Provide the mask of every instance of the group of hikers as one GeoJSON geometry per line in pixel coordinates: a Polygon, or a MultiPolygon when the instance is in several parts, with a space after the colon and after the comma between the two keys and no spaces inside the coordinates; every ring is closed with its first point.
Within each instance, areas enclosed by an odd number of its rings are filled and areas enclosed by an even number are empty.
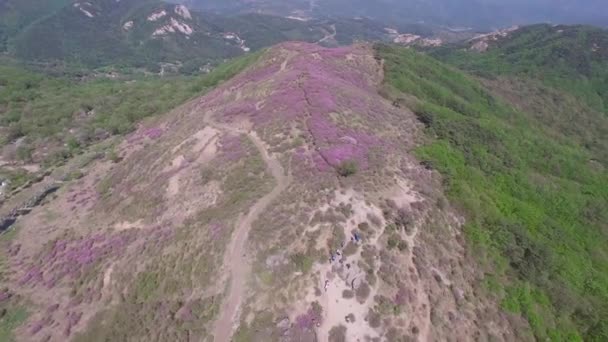
{"type": "MultiPolygon", "coordinates": [[[[342,241],[340,245],[340,248],[338,250],[337,248],[335,252],[330,252],[329,262],[332,263],[337,259],[340,264],[344,264],[344,260],[342,257],[342,250],[344,249],[346,241],[342,241]]],[[[353,232],[351,238],[351,242],[357,244],[362,240],[360,234],[356,232],[353,232]]],[[[329,280],[326,280],[324,285],[324,289],[326,293],[329,286],[329,280]]],[[[346,264],[346,268],[350,269],[351,265],[350,264],[346,264]]]]}
{"type": "MultiPolygon", "coordinates": [[[[343,249],[345,245],[345,241],[343,241],[342,240],[340,249],[338,249],[334,252],[330,251],[330,255],[329,259],[330,263],[333,263],[336,259],[342,255],[341,249],[343,249]]],[[[355,243],[359,243],[361,241],[361,237],[358,232],[353,232],[353,233],[351,237],[351,242],[355,243]]],[[[342,258],[340,258],[339,262],[342,263],[342,258]]]]}

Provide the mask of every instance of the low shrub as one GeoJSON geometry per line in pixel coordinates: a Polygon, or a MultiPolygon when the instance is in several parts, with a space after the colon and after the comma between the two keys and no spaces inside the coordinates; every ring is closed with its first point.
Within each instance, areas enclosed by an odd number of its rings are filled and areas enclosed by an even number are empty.
{"type": "Polygon", "coordinates": [[[356,162],[351,160],[347,160],[340,163],[336,169],[339,176],[344,177],[346,178],[355,174],[358,172],[358,167],[356,162]]]}

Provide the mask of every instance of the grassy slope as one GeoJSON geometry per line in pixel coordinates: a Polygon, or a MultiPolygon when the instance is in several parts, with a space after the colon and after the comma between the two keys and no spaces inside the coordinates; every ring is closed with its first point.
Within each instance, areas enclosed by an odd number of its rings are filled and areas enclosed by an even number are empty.
{"type": "MultiPolygon", "coordinates": [[[[608,178],[605,161],[594,155],[592,151],[578,144],[573,132],[559,134],[559,126],[545,128],[537,116],[520,111],[486,91],[478,81],[431,58],[407,49],[380,46],[377,53],[386,60],[386,81],[399,91],[416,96],[416,112],[427,127],[429,142],[418,150],[418,156],[443,174],[446,188],[452,200],[462,208],[469,218],[466,231],[470,241],[488,269],[485,284],[501,301],[505,310],[522,314],[528,319],[533,332],[538,339],[567,340],[608,340],[608,255],[605,247],[608,242],[608,178]]],[[[590,111],[573,108],[583,114],[590,111]]],[[[599,117],[606,125],[606,117],[599,117]]]]}
{"type": "Polygon", "coordinates": [[[608,113],[608,31],[598,28],[586,26],[563,26],[535,25],[522,28],[512,33],[509,37],[499,40],[485,53],[479,53],[463,50],[457,50],[450,47],[439,49],[433,53],[435,57],[466,70],[482,75],[521,75],[541,79],[546,85],[566,91],[584,100],[593,108],[608,113]]]}
{"type": "MultiPolygon", "coordinates": [[[[134,82],[126,82],[122,80],[97,79],[78,84],[68,79],[54,78],[26,70],[6,61],[0,67],[0,108],[9,108],[8,113],[17,113],[13,122],[23,126],[29,138],[54,136],[70,127],[77,127],[84,130],[99,127],[107,129],[116,129],[115,133],[119,134],[128,131],[135,122],[147,116],[161,114],[194,96],[214,87],[237,74],[256,61],[264,52],[260,51],[221,65],[212,72],[202,77],[177,77],[169,79],[154,77],[138,79],[134,82]],[[72,115],[74,110],[80,110],[84,106],[96,107],[97,115],[92,121],[73,124],[72,115]]],[[[19,298],[0,301],[0,341],[13,341],[13,331],[25,321],[27,313],[23,302],[19,298]]],[[[0,236],[0,283],[5,275],[6,258],[4,251],[8,250],[8,244],[16,229],[12,230],[0,236]]],[[[139,327],[140,321],[117,315],[122,320],[118,327],[139,327]]],[[[110,334],[138,334],[138,330],[127,331],[112,329],[99,333],[110,334]]],[[[0,111],[0,127],[7,123],[7,112],[0,111]]],[[[200,311],[213,312],[214,307],[206,304],[200,306],[200,311]]],[[[241,199],[248,193],[239,188],[233,194],[241,199]]],[[[164,281],[171,282],[170,277],[163,277],[164,281]]],[[[0,176],[5,176],[4,171],[0,167],[0,176]]],[[[125,315],[134,314],[130,311],[120,313],[125,315]]],[[[13,185],[19,183],[19,179],[13,179],[13,185]]],[[[166,322],[166,317],[162,316],[160,322],[166,322]]],[[[255,186],[261,186],[257,178],[255,186]]],[[[232,201],[239,204],[243,201],[232,201]]],[[[23,175],[17,174],[17,178],[23,175]]]]}
{"type": "Polygon", "coordinates": [[[79,82],[63,77],[51,77],[47,75],[30,71],[13,63],[6,61],[0,65],[0,129],[4,128],[2,143],[7,144],[22,136],[34,145],[36,141],[57,141],[63,144],[75,139],[81,144],[95,141],[96,132],[108,132],[112,134],[121,134],[130,131],[138,121],[146,117],[163,113],[238,73],[259,57],[262,53],[255,53],[237,59],[220,66],[205,76],[195,77],[177,76],[168,78],[152,77],[139,77],[133,80],[98,78],[79,82]],[[87,117],[80,114],[93,109],[94,115],[87,117]],[[76,133],[67,133],[73,127],[76,133]]]}
{"type": "MultiPolygon", "coordinates": [[[[27,319],[28,313],[23,306],[22,306],[9,300],[0,301],[0,341],[14,341],[13,330],[23,323],[27,319]]],[[[0,247],[2,251],[0,254],[0,282],[6,282],[6,278],[8,278],[9,274],[7,265],[8,261],[4,251],[9,249],[11,240],[12,240],[15,234],[15,229],[0,235],[0,247]]],[[[4,288],[0,288],[0,293],[3,293],[4,288]]]]}

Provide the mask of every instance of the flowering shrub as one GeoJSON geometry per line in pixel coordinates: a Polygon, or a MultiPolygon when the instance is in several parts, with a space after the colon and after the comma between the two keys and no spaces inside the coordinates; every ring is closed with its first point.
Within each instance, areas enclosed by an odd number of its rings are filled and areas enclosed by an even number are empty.
{"type": "Polygon", "coordinates": [[[41,256],[37,265],[32,265],[20,279],[19,284],[24,285],[29,284],[33,286],[43,285],[48,288],[52,288],[63,279],[68,276],[72,279],[77,279],[88,269],[104,259],[113,256],[120,255],[124,252],[131,242],[135,241],[136,235],[132,232],[128,231],[113,235],[103,234],[97,234],[75,240],[59,240],[54,242],[52,247],[48,252],[41,256]]]}
{"type": "Polygon", "coordinates": [[[144,135],[150,139],[156,139],[160,138],[163,134],[164,133],[163,129],[159,128],[149,128],[151,129],[147,129],[144,133],[144,135]]]}
{"type": "Polygon", "coordinates": [[[337,170],[338,174],[343,177],[348,177],[355,174],[357,171],[357,165],[355,161],[349,160],[345,160],[338,165],[337,170]]]}
{"type": "Polygon", "coordinates": [[[295,323],[297,328],[302,330],[307,329],[314,329],[316,324],[322,322],[321,312],[311,307],[307,312],[296,317],[296,321],[295,323]]]}
{"type": "MultiPolygon", "coordinates": [[[[359,171],[369,168],[371,151],[389,147],[387,143],[366,129],[348,127],[334,119],[336,115],[349,123],[348,116],[353,116],[358,121],[380,123],[392,109],[376,92],[370,80],[375,78],[377,74],[374,63],[362,62],[369,58],[368,51],[359,47],[325,48],[314,44],[290,42],[270,51],[269,62],[256,65],[247,72],[233,79],[203,98],[200,103],[201,111],[211,111],[218,115],[218,121],[229,121],[240,118],[247,118],[260,130],[268,127],[289,129],[293,122],[298,122],[313,143],[309,150],[297,153],[297,162],[306,165],[306,174],[311,171],[326,172],[335,170],[345,161],[355,162],[359,171]],[[290,51],[290,58],[286,57],[285,51],[290,51]],[[237,101],[233,100],[238,92],[237,101]]],[[[237,160],[240,156],[237,140],[222,143],[224,151],[236,151],[227,153],[229,160],[237,160]]]]}
{"type": "Polygon", "coordinates": [[[231,162],[236,161],[246,156],[246,150],[243,144],[241,136],[227,134],[222,136],[219,142],[221,146],[222,157],[226,160],[231,162]]]}

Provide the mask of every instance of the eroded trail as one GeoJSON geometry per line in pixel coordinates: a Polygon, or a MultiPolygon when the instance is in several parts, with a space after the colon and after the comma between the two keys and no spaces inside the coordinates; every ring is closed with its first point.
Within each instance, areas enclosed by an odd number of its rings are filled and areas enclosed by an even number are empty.
{"type": "MultiPolygon", "coordinates": [[[[262,197],[252,206],[247,214],[239,217],[230,243],[224,257],[223,269],[230,272],[230,286],[228,294],[224,300],[220,313],[214,327],[213,337],[215,342],[225,342],[230,341],[232,335],[239,322],[240,311],[250,273],[250,266],[249,261],[245,254],[245,249],[252,224],[263,211],[286,189],[290,182],[290,177],[285,175],[284,170],[279,161],[270,156],[262,140],[253,132],[246,132],[248,136],[261,154],[265,163],[276,181],[276,185],[271,192],[262,197]]],[[[240,133],[246,133],[237,129],[217,124],[218,128],[240,133]]]]}

